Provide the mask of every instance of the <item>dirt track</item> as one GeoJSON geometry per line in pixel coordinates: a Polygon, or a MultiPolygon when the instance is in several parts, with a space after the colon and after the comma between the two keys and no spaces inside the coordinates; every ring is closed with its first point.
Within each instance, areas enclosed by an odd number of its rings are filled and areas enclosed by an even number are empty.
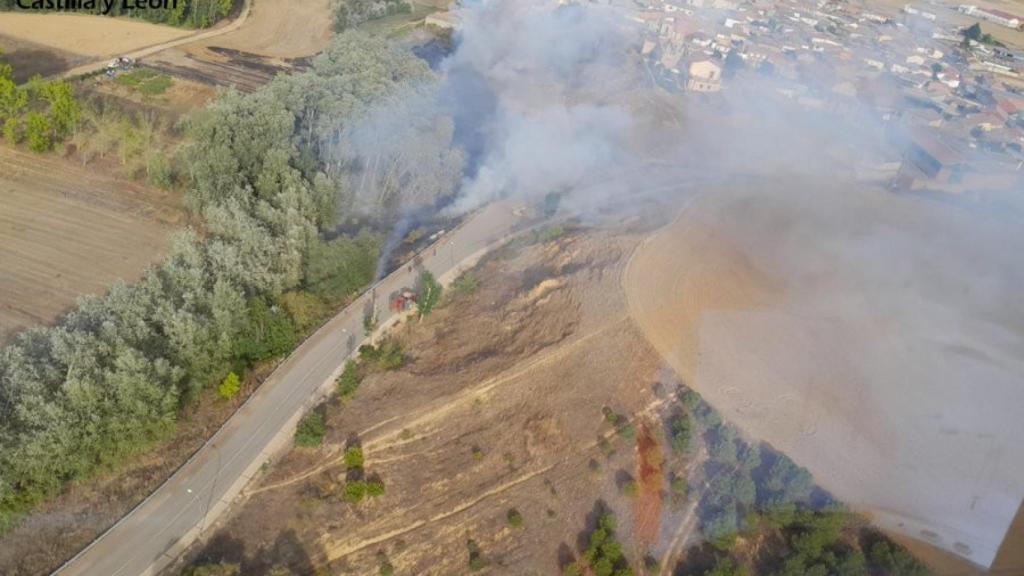
{"type": "Polygon", "coordinates": [[[167,248],[170,232],[183,215],[177,201],[166,194],[125,181],[101,175],[90,169],[50,156],[42,156],[0,147],[0,248],[0,341],[20,328],[39,323],[48,323],[83,295],[103,293],[117,279],[131,280],[137,277],[146,265],[158,260],[167,248]]]}
{"type": "Polygon", "coordinates": [[[1022,272],[1005,245],[1021,235],[1012,222],[923,199],[894,196],[879,190],[830,182],[762,180],[713,190],[696,199],[676,222],[646,241],[629,263],[625,280],[630,309],[651,342],[685,380],[749,435],[768,441],[811,470],[820,484],[848,503],[871,514],[882,527],[923,540],[985,565],[991,562],[1024,494],[1024,450],[1019,443],[1024,427],[1014,407],[1024,404],[1018,376],[1024,372],[1024,321],[1012,295],[1022,272]]]}

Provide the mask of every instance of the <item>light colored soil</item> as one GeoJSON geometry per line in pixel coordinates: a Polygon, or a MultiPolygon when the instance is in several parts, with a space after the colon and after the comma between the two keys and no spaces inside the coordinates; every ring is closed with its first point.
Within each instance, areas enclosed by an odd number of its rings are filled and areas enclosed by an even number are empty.
{"type": "Polygon", "coordinates": [[[146,46],[165,42],[193,34],[191,30],[153,24],[136,19],[114,18],[99,15],[27,13],[23,12],[0,12],[0,34],[53,49],[91,57],[106,58],[124,54],[146,46]]]}
{"type": "Polygon", "coordinates": [[[1012,288],[1024,281],[1008,245],[1021,242],[1019,226],[982,211],[833,181],[763,179],[710,190],[696,199],[676,222],[646,241],[629,264],[625,281],[631,311],[651,342],[682,377],[730,420],[753,437],[767,441],[809,469],[820,484],[888,530],[921,539],[984,564],[990,563],[1024,495],[1024,426],[1014,407],[1024,404],[1018,376],[1024,372],[1024,320],[1012,288]]]}
{"type": "Polygon", "coordinates": [[[0,339],[6,339],[15,331],[30,325],[51,322],[80,296],[103,293],[117,279],[134,280],[146,266],[159,260],[167,249],[170,234],[184,216],[177,199],[172,195],[98,173],[93,169],[48,155],[32,154],[0,145],[0,263],[0,339]]]}
{"type": "Polygon", "coordinates": [[[250,14],[245,24],[238,30],[196,45],[189,45],[188,50],[198,50],[202,47],[217,46],[273,58],[298,58],[316,54],[325,48],[331,37],[332,18],[331,0],[253,0],[250,14]]]}
{"type": "MultiPolygon", "coordinates": [[[[477,541],[494,574],[553,574],[577,551],[599,500],[618,515],[620,538],[634,563],[647,551],[634,538],[633,502],[619,490],[622,478],[637,475],[636,442],[617,437],[601,415],[603,405],[650,424],[650,435],[664,445],[660,411],[666,400],[654,384],[666,377],[659,359],[627,317],[620,282],[623,265],[638,237],[587,236],[565,238],[550,245],[525,249],[518,258],[490,260],[481,266],[481,290],[436,310],[426,322],[396,328],[413,360],[399,371],[369,376],[349,403],[326,406],[330,432],[323,448],[292,451],[249,491],[249,498],[192,559],[241,562],[244,574],[261,575],[277,562],[289,565],[294,573],[312,573],[318,568],[341,574],[376,574],[378,551],[385,551],[398,574],[443,575],[468,573],[466,539],[477,541]],[[337,497],[347,477],[340,455],[348,444],[363,446],[366,474],[379,476],[387,486],[385,496],[355,506],[337,497]],[[507,510],[514,507],[524,515],[524,528],[512,528],[506,521],[507,510]],[[597,446],[599,437],[607,437],[617,451],[607,459],[597,446]],[[591,458],[600,463],[600,472],[588,470],[591,458]]],[[[671,533],[668,521],[645,533],[671,533]]],[[[654,472],[644,489],[654,491],[654,472]]]]}

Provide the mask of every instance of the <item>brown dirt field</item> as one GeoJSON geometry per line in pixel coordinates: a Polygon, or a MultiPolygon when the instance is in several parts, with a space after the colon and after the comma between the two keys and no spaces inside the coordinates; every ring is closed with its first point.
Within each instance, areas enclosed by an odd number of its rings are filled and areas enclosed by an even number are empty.
{"type": "Polygon", "coordinates": [[[4,271],[0,278],[0,341],[26,326],[51,322],[83,295],[103,293],[116,279],[133,280],[151,263],[158,261],[167,248],[170,234],[184,218],[177,196],[98,173],[94,170],[53,156],[32,154],[3,146],[0,150],[0,258],[4,271]]]}
{"type": "Polygon", "coordinates": [[[102,475],[89,481],[68,485],[64,492],[35,511],[13,530],[0,538],[0,574],[7,576],[32,576],[50,573],[78,552],[152,492],[210,438],[274,369],[274,363],[267,363],[248,372],[239,394],[229,402],[223,401],[213,389],[207,390],[190,412],[189,418],[181,423],[176,433],[167,442],[132,460],[115,474],[102,475]]]}
{"type": "Polygon", "coordinates": [[[36,43],[23,41],[0,33],[0,49],[4,54],[0,58],[0,62],[10,64],[14,70],[13,79],[19,83],[25,82],[35,75],[47,76],[56,75],[88,60],[88,57],[61,50],[56,50],[36,43]]]}
{"type": "Polygon", "coordinates": [[[321,449],[291,451],[248,491],[248,499],[233,511],[203,549],[191,553],[192,561],[240,561],[244,574],[261,574],[279,562],[304,575],[324,568],[335,574],[376,574],[378,552],[383,551],[400,574],[460,574],[468,572],[467,538],[477,541],[494,574],[552,574],[578,551],[596,502],[604,501],[617,513],[622,543],[632,551],[633,502],[619,491],[619,483],[637,469],[634,444],[617,437],[601,413],[605,405],[622,414],[653,417],[662,403],[653,385],[664,377],[659,359],[626,316],[619,276],[637,236],[608,236],[598,232],[572,236],[489,259],[477,270],[482,285],[476,294],[456,297],[421,323],[408,323],[395,329],[412,361],[396,372],[369,375],[351,401],[326,405],[329,435],[321,449]],[[340,456],[346,445],[363,446],[366,474],[383,479],[386,495],[353,506],[338,498],[347,476],[340,456]],[[515,529],[506,523],[506,512],[513,507],[523,513],[524,527],[515,529]],[[607,437],[616,451],[607,459],[598,447],[597,437],[607,437]],[[600,472],[589,470],[591,458],[599,464],[600,472]]]}
{"type": "Polygon", "coordinates": [[[98,15],[66,14],[50,14],[15,12],[0,12],[0,34],[24,42],[30,42],[54,50],[73,53],[91,58],[107,58],[130,52],[146,46],[162,43],[192,34],[191,30],[153,24],[136,19],[107,17],[98,15]]]}
{"type": "MultiPolygon", "coordinates": [[[[253,0],[250,14],[244,25],[238,30],[201,44],[206,47],[215,46],[273,58],[292,59],[314,55],[325,48],[332,35],[331,0],[253,0]]],[[[196,49],[200,46],[189,46],[196,49]]]]}
{"type": "MultiPolygon", "coordinates": [[[[716,188],[697,198],[675,223],[644,242],[628,266],[625,282],[630,309],[650,341],[691,386],[748,435],[765,440],[811,470],[819,484],[891,532],[908,534],[988,564],[1024,495],[1020,421],[1008,407],[1024,402],[1018,380],[1024,369],[1024,316],[1009,302],[1023,272],[1005,247],[1021,240],[1013,219],[992,214],[980,205],[895,195],[859,184],[801,179],[762,179],[716,188]],[[976,382],[986,382],[981,395],[976,382]]],[[[998,566],[1004,570],[1024,570],[1024,566],[998,566]]]]}
{"type": "Polygon", "coordinates": [[[332,12],[330,0],[253,0],[248,17],[239,29],[212,38],[201,40],[165,50],[146,58],[146,64],[173,76],[217,86],[231,86],[242,90],[251,91],[270,81],[276,74],[304,68],[307,59],[323,50],[331,39],[332,12]]]}

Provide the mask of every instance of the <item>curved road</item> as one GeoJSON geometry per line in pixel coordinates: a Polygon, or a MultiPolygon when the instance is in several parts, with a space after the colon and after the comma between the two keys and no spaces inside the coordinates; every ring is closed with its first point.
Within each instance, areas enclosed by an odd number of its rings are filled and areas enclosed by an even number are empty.
{"type": "Polygon", "coordinates": [[[346,360],[363,341],[363,312],[365,305],[376,305],[382,324],[393,318],[386,299],[391,292],[413,284],[421,269],[433,272],[438,278],[457,271],[458,266],[515,230],[518,220],[508,202],[498,202],[488,206],[419,254],[414,264],[404,266],[376,284],[307,339],[271,375],[250,398],[201,449],[147,499],[56,572],[63,576],[129,576],[155,574],[167,566],[217,518],[275,452],[289,445],[296,422],[332,385],[346,360]]]}

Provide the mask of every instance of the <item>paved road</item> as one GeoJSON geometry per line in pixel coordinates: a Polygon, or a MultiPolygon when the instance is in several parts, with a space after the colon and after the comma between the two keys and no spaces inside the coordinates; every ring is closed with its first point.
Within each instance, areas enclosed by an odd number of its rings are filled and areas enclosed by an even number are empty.
{"type": "Polygon", "coordinates": [[[429,270],[439,277],[452,270],[460,263],[513,231],[518,221],[509,203],[499,202],[487,207],[423,252],[416,263],[400,268],[342,311],[300,346],[226,423],[202,449],[153,494],[77,556],[55,573],[64,576],[131,576],[157,573],[171,562],[216,518],[274,452],[288,445],[295,424],[302,413],[316,402],[325,383],[330,385],[346,359],[363,341],[363,310],[374,295],[382,323],[393,316],[387,305],[388,295],[399,288],[412,285],[421,269],[429,270]]]}

